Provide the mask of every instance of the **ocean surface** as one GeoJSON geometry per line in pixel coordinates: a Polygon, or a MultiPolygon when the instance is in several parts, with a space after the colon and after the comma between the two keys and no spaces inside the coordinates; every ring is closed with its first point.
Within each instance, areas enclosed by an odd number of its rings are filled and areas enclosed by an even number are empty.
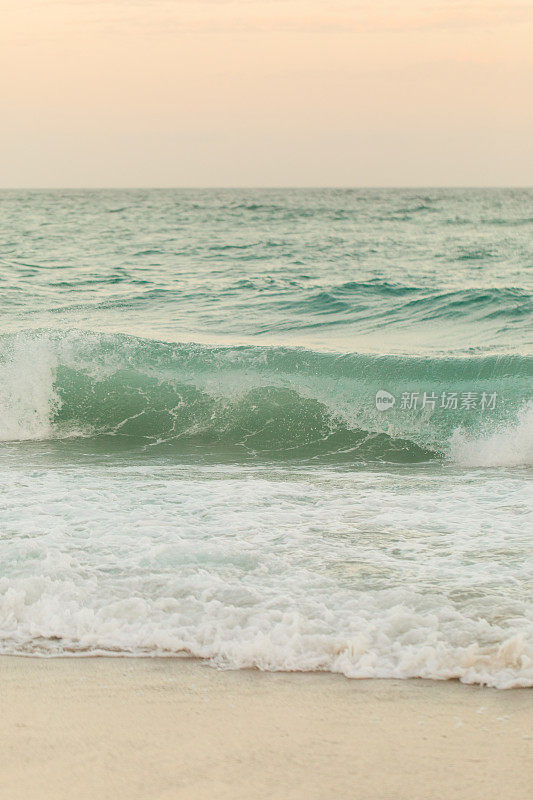
{"type": "Polygon", "coordinates": [[[532,518],[533,405],[532,398],[533,190],[316,190],[0,191],[0,653],[34,656],[193,655],[225,668],[339,672],[351,677],[450,678],[502,688],[533,685],[532,518]]]}

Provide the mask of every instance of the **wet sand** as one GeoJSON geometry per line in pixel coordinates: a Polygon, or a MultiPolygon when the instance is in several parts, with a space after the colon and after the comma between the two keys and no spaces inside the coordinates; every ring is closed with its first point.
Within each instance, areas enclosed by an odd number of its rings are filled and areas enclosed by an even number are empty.
{"type": "Polygon", "coordinates": [[[501,800],[530,800],[533,783],[533,693],[528,689],[501,691],[449,682],[382,680],[349,680],[341,676],[317,673],[297,674],[215,670],[198,661],[185,659],[111,658],[32,659],[0,656],[0,770],[3,800],[104,800],[139,800],[187,798],[193,800],[278,798],[282,800],[346,798],[352,800],[501,800]]]}

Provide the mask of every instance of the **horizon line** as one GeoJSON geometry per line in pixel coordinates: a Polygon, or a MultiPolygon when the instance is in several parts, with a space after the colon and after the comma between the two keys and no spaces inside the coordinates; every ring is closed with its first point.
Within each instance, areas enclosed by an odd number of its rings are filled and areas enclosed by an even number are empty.
{"type": "Polygon", "coordinates": [[[122,191],[126,190],[135,191],[149,190],[162,191],[225,190],[232,191],[259,190],[378,190],[385,189],[410,190],[483,189],[533,189],[533,184],[405,184],[374,184],[346,185],[326,184],[292,185],[288,184],[270,185],[175,185],[165,186],[155,185],[50,185],[36,186],[32,185],[6,186],[0,186],[0,191],[122,191]]]}

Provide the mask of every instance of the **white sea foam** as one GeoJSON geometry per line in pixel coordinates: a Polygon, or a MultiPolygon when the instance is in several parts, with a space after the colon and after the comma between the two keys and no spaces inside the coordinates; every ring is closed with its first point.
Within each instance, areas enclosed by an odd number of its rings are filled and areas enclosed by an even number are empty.
{"type": "Polygon", "coordinates": [[[0,541],[0,639],[2,652],[49,655],[111,653],[140,654],[190,654],[230,668],[255,667],[267,670],[331,670],[352,677],[451,678],[503,688],[533,685],[533,616],[528,589],[528,488],[523,480],[502,476],[414,474],[277,471],[229,468],[123,467],[119,470],[70,468],[66,470],[4,470],[0,476],[3,527],[10,534],[0,541]]]}

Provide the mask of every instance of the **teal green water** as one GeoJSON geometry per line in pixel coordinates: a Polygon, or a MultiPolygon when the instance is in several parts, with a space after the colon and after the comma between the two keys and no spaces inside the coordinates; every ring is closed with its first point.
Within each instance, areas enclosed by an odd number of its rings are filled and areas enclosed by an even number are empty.
{"type": "Polygon", "coordinates": [[[419,353],[531,352],[532,191],[523,190],[417,191],[382,190],[204,191],[2,192],[1,199],[2,331],[65,327],[128,333],[157,340],[296,345],[346,352],[419,353]]]}
{"type": "Polygon", "coordinates": [[[352,676],[451,677],[498,686],[530,685],[533,678],[530,539],[530,469],[533,458],[532,345],[533,190],[295,190],[4,191],[0,201],[0,652],[44,655],[105,652],[161,654],[189,653],[226,666],[272,669],[328,669],[352,676]]]}
{"type": "MultiPolygon", "coordinates": [[[[7,360],[14,348],[24,360],[24,347],[46,352],[55,365],[42,380],[41,405],[28,420],[30,439],[51,423],[59,434],[70,426],[94,434],[116,434],[120,447],[127,436],[184,448],[228,446],[243,455],[338,456],[360,460],[373,456],[404,460],[445,453],[454,429],[481,431],[513,419],[530,397],[531,364],[533,194],[527,190],[400,191],[396,190],[164,191],[48,192],[3,192],[0,223],[6,234],[0,250],[2,348],[7,360]],[[377,414],[374,397],[381,388],[395,396],[395,407],[377,414]],[[403,393],[414,394],[414,407],[401,408],[403,393]],[[458,394],[457,408],[449,407],[443,393],[458,394]],[[470,406],[463,403],[468,392],[476,396],[470,406]]],[[[24,413],[14,405],[4,416],[4,438],[24,438],[24,413]]]]}

